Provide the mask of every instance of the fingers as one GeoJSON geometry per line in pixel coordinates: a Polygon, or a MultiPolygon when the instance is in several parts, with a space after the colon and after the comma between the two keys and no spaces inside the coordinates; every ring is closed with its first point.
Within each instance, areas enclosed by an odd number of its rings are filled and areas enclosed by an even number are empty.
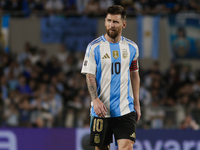
{"type": "Polygon", "coordinates": [[[102,102],[102,105],[95,109],[94,107],[95,111],[95,113],[100,117],[105,117],[106,115],[107,110],[104,104],[102,102]]]}
{"type": "Polygon", "coordinates": [[[141,114],[142,113],[138,113],[137,121],[135,122],[138,122],[140,120],[141,114]]]}
{"type": "Polygon", "coordinates": [[[106,111],[104,107],[106,106],[104,106],[101,110],[101,111],[103,115],[104,118],[106,115],[106,113],[107,109],[106,111]]]}
{"type": "Polygon", "coordinates": [[[106,115],[106,110],[105,112],[104,108],[101,108],[99,112],[99,115],[97,116],[101,117],[105,117],[106,115]]]}
{"type": "Polygon", "coordinates": [[[93,104],[94,110],[97,115],[97,116],[101,117],[105,117],[106,115],[107,110],[105,106],[100,100],[101,99],[96,98],[98,99],[93,100],[93,104]]]}
{"type": "Polygon", "coordinates": [[[97,116],[101,117],[101,110],[99,109],[94,109],[96,114],[97,114],[97,116]]]}
{"type": "Polygon", "coordinates": [[[107,111],[107,110],[104,104],[103,107],[105,111],[106,113],[107,111]]]}

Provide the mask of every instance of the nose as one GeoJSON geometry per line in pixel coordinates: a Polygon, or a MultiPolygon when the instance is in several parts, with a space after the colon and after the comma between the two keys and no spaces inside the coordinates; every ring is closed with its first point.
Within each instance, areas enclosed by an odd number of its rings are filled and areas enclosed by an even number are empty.
{"type": "Polygon", "coordinates": [[[113,22],[112,21],[110,25],[112,29],[113,28],[115,27],[115,26],[113,22]]]}

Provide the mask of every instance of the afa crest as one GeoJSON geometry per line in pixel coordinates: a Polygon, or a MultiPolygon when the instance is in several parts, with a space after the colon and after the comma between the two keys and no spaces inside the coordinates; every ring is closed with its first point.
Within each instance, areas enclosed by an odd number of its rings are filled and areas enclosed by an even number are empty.
{"type": "Polygon", "coordinates": [[[127,49],[122,49],[122,55],[124,59],[128,57],[128,53],[127,49]]]}
{"type": "Polygon", "coordinates": [[[113,52],[113,56],[116,60],[119,56],[119,54],[117,50],[116,50],[114,51],[113,52]]]}
{"type": "Polygon", "coordinates": [[[100,138],[99,134],[95,134],[94,141],[96,143],[100,143],[100,138]]]}

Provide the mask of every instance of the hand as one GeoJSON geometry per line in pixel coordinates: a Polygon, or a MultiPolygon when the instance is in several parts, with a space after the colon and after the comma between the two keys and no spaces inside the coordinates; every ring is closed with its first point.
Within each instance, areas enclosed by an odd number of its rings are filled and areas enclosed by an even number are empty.
{"type": "Polygon", "coordinates": [[[92,100],[95,113],[100,117],[105,117],[106,115],[107,110],[105,106],[99,98],[97,97],[96,99],[92,100]]]}
{"type": "Polygon", "coordinates": [[[140,105],[136,105],[138,106],[134,106],[134,108],[137,114],[137,118],[136,122],[138,122],[139,121],[141,116],[140,105]]]}

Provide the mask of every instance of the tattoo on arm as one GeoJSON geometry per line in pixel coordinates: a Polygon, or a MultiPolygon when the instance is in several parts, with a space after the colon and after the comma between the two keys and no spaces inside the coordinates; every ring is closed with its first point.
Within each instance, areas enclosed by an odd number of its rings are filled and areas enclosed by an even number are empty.
{"type": "Polygon", "coordinates": [[[95,75],[90,74],[86,74],[86,79],[88,90],[91,96],[92,101],[93,100],[97,98],[98,97],[97,94],[97,88],[95,75]]]}

